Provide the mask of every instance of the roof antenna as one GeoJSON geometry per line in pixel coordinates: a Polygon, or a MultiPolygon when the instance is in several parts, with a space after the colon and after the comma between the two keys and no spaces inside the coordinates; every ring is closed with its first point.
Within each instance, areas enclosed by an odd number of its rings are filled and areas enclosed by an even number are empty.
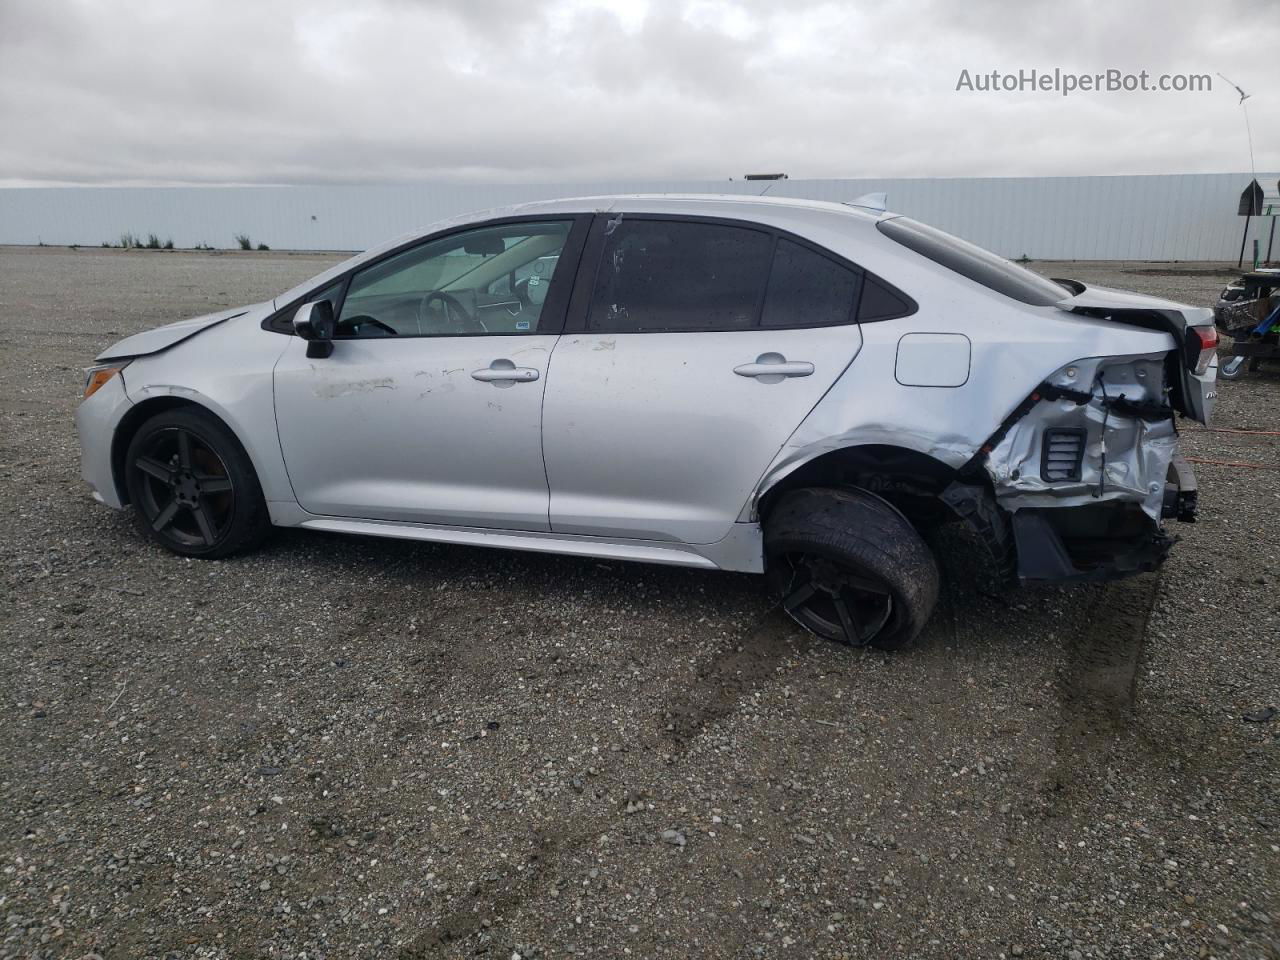
{"type": "Polygon", "coordinates": [[[851,201],[844,201],[845,205],[853,206],[882,213],[887,212],[887,192],[873,192],[862,195],[851,201]]]}
{"type": "Polygon", "coordinates": [[[1242,109],[1244,116],[1249,149],[1251,169],[1251,175],[1256,181],[1256,171],[1252,143],[1251,128],[1245,101],[1252,96],[1220,72],[1216,75],[1218,75],[1238,92],[1240,96],[1238,104],[1242,109]]]}

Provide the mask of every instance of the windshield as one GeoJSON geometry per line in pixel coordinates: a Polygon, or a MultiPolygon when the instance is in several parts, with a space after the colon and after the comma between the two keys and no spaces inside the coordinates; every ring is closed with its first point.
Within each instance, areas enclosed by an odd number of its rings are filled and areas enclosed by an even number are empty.
{"type": "Polygon", "coordinates": [[[880,232],[917,253],[969,279],[1006,296],[1025,303],[1041,306],[1053,305],[1070,296],[1070,292],[1048,279],[973,244],[934,228],[905,217],[894,217],[876,223],[880,232]]]}

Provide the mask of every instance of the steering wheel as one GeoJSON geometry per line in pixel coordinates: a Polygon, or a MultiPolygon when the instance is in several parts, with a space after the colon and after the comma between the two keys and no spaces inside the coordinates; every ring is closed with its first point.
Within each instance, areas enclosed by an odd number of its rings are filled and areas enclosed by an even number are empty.
{"type": "Polygon", "coordinates": [[[465,326],[473,328],[478,327],[481,332],[488,332],[482,320],[471,316],[463,305],[455,296],[441,290],[433,290],[424,295],[418,305],[417,316],[420,333],[428,306],[433,300],[438,300],[443,304],[446,318],[451,324],[460,321],[465,326]]]}
{"type": "Polygon", "coordinates": [[[530,278],[526,278],[519,280],[512,286],[512,290],[517,299],[520,303],[522,309],[528,309],[532,307],[532,301],[529,295],[528,290],[530,282],[530,278]]]}
{"type": "Polygon", "coordinates": [[[357,328],[371,327],[381,331],[386,336],[399,336],[399,331],[382,321],[368,315],[361,315],[345,320],[342,326],[350,330],[357,328]]]}

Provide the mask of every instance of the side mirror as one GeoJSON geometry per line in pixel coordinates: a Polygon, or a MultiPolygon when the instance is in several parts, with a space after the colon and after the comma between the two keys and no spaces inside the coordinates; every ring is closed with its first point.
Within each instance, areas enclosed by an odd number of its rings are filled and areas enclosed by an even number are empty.
{"type": "Polygon", "coordinates": [[[302,305],[295,315],[293,322],[294,329],[298,336],[307,341],[307,358],[326,358],[332,354],[336,325],[332,304],[329,300],[321,300],[302,305]]]}

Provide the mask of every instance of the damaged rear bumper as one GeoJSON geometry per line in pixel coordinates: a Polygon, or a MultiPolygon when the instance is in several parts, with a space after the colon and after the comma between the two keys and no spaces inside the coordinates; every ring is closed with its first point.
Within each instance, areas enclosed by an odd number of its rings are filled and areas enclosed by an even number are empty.
{"type": "Polygon", "coordinates": [[[1022,583],[1105,580],[1114,579],[1154,570],[1164,561],[1175,540],[1159,524],[1140,510],[1121,504],[1099,504],[1071,508],[1023,509],[1013,515],[1012,524],[1017,560],[1017,578],[1022,583]]]}
{"type": "Polygon", "coordinates": [[[1011,522],[1017,560],[1017,578],[1021,582],[1108,580],[1156,570],[1163,562],[1177,539],[1165,530],[1163,520],[1195,522],[1198,488],[1191,466],[1175,451],[1164,488],[1160,517],[1152,517],[1136,503],[1117,500],[1071,507],[1027,508],[1014,513],[1011,522]]]}

